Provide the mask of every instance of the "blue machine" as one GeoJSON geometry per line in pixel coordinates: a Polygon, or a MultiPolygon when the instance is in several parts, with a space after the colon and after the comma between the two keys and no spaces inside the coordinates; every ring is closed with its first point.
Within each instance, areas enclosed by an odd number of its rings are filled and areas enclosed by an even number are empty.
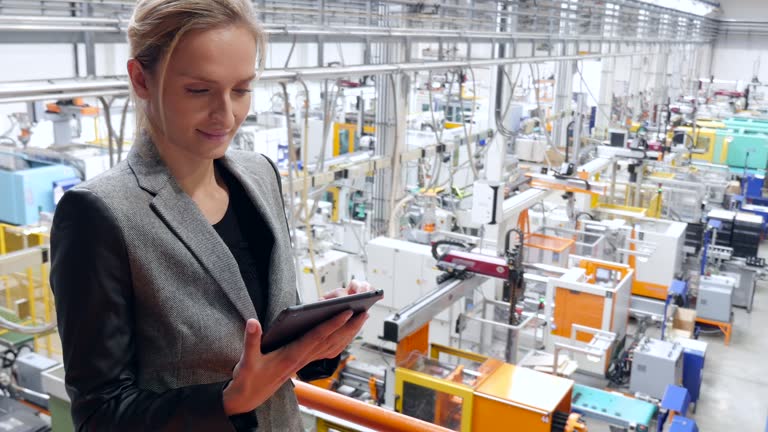
{"type": "Polygon", "coordinates": [[[762,189],[764,184],[765,178],[765,174],[749,174],[742,179],[742,190],[743,194],[748,200],[752,198],[762,198],[762,189]]]}
{"type": "Polygon", "coordinates": [[[691,398],[688,390],[684,387],[669,385],[666,390],[663,398],[661,404],[662,407],[675,412],[681,415],[687,415],[688,410],[691,402],[691,398]]]}
{"type": "Polygon", "coordinates": [[[683,385],[690,395],[690,402],[694,404],[693,411],[695,413],[701,393],[701,388],[703,380],[703,371],[705,364],[707,343],[702,341],[684,338],[679,338],[674,341],[683,347],[683,385]]]}
{"type": "Polygon", "coordinates": [[[51,212],[55,209],[54,198],[54,189],[55,183],[71,179],[79,179],[78,172],[73,168],[65,165],[47,164],[22,160],[22,156],[8,155],[7,158],[19,159],[10,166],[0,165],[0,188],[3,192],[3,196],[0,200],[0,222],[16,225],[29,225],[39,222],[39,211],[51,212]]]}
{"type": "Polygon", "coordinates": [[[673,420],[671,425],[668,432],[699,432],[695,421],[681,416],[676,416],[673,420]]]}

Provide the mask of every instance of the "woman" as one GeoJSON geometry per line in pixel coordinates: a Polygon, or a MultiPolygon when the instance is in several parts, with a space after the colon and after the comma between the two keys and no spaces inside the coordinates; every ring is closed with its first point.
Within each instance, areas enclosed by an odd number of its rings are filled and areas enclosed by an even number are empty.
{"type": "MultiPolygon", "coordinates": [[[[300,417],[290,378],[295,374],[308,379],[332,371],[341,352],[358,332],[368,316],[345,313],[324,323],[298,341],[264,356],[260,348],[262,330],[282,309],[297,302],[295,274],[276,166],[260,154],[227,151],[227,146],[249,111],[255,66],[263,67],[265,40],[248,0],[139,0],[128,30],[131,55],[128,70],[137,106],[140,129],[129,157],[109,172],[65,194],[57,207],[52,230],[52,281],[63,347],[67,389],[77,430],[120,431],[203,431],[300,429],[300,417]]],[[[338,289],[327,297],[368,290],[367,284],[351,283],[348,290],[338,289]]]]}

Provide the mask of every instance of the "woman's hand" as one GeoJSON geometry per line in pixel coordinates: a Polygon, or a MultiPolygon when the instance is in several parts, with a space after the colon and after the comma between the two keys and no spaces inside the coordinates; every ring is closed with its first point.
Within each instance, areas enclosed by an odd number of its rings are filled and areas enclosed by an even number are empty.
{"type": "Polygon", "coordinates": [[[373,290],[370,284],[364,281],[351,280],[346,288],[338,288],[334,290],[327,293],[321,297],[321,300],[326,300],[339,297],[371,291],[373,290]]]}
{"type": "Polygon", "coordinates": [[[265,402],[289,379],[310,362],[321,359],[336,357],[344,350],[360,330],[368,315],[360,314],[353,317],[352,311],[346,311],[319,325],[296,341],[268,354],[262,354],[261,347],[262,329],[260,323],[254,319],[249,319],[246,324],[244,347],[240,360],[234,370],[232,380],[223,391],[224,411],[229,416],[251,411],[265,402]]]}

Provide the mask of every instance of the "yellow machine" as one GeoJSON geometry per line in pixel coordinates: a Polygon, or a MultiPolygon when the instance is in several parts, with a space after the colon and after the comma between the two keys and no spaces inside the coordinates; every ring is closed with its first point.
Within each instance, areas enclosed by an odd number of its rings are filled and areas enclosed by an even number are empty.
{"type": "Polygon", "coordinates": [[[724,124],[717,122],[699,122],[694,134],[692,127],[687,126],[677,127],[667,135],[670,140],[674,139],[675,134],[681,135],[685,133],[685,138],[682,143],[688,143],[693,141],[693,152],[691,155],[692,159],[702,161],[709,163],[721,164],[725,162],[727,155],[727,149],[716,145],[716,138],[717,130],[725,127],[724,124]]]}
{"type": "MultiPolygon", "coordinates": [[[[353,153],[358,145],[356,137],[357,129],[357,124],[341,123],[333,123],[333,156],[336,157],[349,153],[353,153]]],[[[364,125],[363,128],[363,134],[368,135],[375,134],[375,126],[364,125]]]]}
{"type": "Polygon", "coordinates": [[[572,395],[574,384],[572,380],[516,366],[491,358],[465,351],[433,344],[429,356],[416,350],[396,368],[395,375],[396,411],[461,432],[499,430],[501,425],[514,425],[514,430],[530,432],[563,432],[586,431],[585,425],[581,422],[579,414],[571,414],[572,395]],[[440,354],[460,359],[461,363],[456,364],[440,361],[440,354]]]}

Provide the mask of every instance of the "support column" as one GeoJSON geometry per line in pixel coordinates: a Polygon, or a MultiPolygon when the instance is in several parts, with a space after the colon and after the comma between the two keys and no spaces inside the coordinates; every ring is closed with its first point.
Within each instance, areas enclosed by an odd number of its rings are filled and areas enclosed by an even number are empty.
{"type": "Polygon", "coordinates": [[[661,45],[659,47],[659,52],[656,57],[655,69],[653,73],[654,92],[653,95],[653,104],[657,107],[656,112],[657,114],[654,120],[657,125],[660,124],[663,113],[663,108],[666,104],[668,95],[666,78],[668,58],[669,58],[668,47],[661,45]]]}
{"type": "Polygon", "coordinates": [[[585,103],[586,98],[584,93],[578,93],[576,97],[576,113],[574,126],[572,150],[570,162],[572,162],[577,166],[579,165],[578,156],[581,145],[581,139],[584,132],[583,128],[585,119],[584,116],[587,109],[586,101],[585,103]]]}
{"type": "MultiPolygon", "coordinates": [[[[601,76],[600,93],[598,101],[598,107],[594,135],[598,138],[608,138],[607,131],[611,124],[611,117],[613,97],[614,76],[616,60],[615,57],[604,57],[600,60],[602,65],[601,76]]],[[[611,54],[610,43],[604,53],[611,54]]]]}
{"type": "MultiPolygon", "coordinates": [[[[559,117],[553,122],[553,144],[557,147],[564,147],[566,144],[567,131],[568,125],[573,118],[572,113],[573,76],[575,65],[575,61],[561,61],[557,64],[556,71],[556,93],[554,105],[554,114],[559,117]]],[[[571,43],[563,42],[561,46],[561,54],[567,56],[575,55],[577,46],[576,43],[571,43]]]]}
{"type": "MultiPolygon", "coordinates": [[[[95,44],[95,34],[91,31],[87,31],[83,33],[84,39],[86,62],[86,76],[92,77],[96,76],[95,44]]],[[[93,13],[93,5],[89,3],[83,5],[83,15],[88,18],[92,17],[93,13]]]]}
{"type": "Polygon", "coordinates": [[[633,56],[631,59],[631,75],[629,83],[630,106],[631,115],[633,121],[638,120],[641,111],[640,82],[642,71],[643,56],[633,56]]]}

